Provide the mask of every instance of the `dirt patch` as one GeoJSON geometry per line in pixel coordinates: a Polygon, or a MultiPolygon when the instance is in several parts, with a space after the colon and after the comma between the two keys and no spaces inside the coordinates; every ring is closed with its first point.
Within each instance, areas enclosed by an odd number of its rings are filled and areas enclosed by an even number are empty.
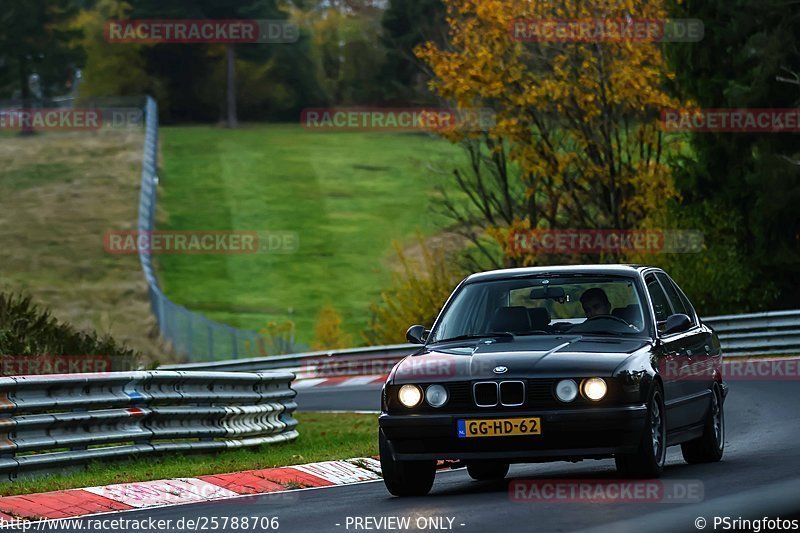
{"type": "Polygon", "coordinates": [[[108,334],[142,352],[147,360],[171,361],[164,345],[156,338],[155,320],[150,311],[146,284],[136,255],[108,255],[103,248],[103,238],[106,231],[135,229],[137,217],[143,133],[140,129],[44,134],[28,138],[5,137],[0,144],[0,290],[30,293],[37,303],[49,307],[55,316],[82,329],[93,329],[102,334],[108,334]]]}

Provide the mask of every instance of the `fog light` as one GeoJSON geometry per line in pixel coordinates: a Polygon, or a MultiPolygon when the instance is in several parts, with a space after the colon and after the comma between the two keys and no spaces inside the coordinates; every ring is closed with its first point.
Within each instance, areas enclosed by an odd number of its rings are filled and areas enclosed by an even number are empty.
{"type": "Polygon", "coordinates": [[[420,403],[422,399],[422,390],[416,385],[406,384],[400,388],[398,396],[401,403],[408,408],[414,407],[420,403]]]}
{"type": "Polygon", "coordinates": [[[433,407],[441,407],[448,401],[448,393],[445,387],[441,385],[435,384],[427,387],[425,395],[427,403],[433,407]]]}
{"type": "Polygon", "coordinates": [[[578,386],[574,381],[570,379],[566,379],[559,382],[556,387],[556,394],[557,398],[563,402],[570,402],[574,400],[577,396],[578,392],[578,386]]]}
{"type": "Polygon", "coordinates": [[[599,401],[606,395],[607,389],[606,382],[601,378],[590,378],[584,382],[583,389],[587,398],[593,401],[599,401]]]}

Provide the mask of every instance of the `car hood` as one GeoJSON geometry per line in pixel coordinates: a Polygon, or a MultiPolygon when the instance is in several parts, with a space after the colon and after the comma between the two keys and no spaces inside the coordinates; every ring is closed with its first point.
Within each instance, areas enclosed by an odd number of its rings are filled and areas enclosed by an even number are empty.
{"type": "Polygon", "coordinates": [[[521,340],[491,339],[461,343],[447,343],[443,346],[429,347],[417,354],[405,358],[396,365],[392,373],[392,378],[396,383],[469,380],[491,378],[582,377],[594,376],[611,377],[613,373],[623,362],[651,344],[647,338],[626,339],[576,335],[572,336],[552,336],[521,340]]]}

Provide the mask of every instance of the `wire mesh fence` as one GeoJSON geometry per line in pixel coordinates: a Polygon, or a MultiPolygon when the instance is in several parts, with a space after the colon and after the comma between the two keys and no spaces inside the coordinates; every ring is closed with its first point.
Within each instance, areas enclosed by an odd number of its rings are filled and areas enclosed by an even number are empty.
{"type": "MultiPolygon", "coordinates": [[[[153,265],[152,253],[146,246],[138,249],[141,266],[147,282],[151,307],[156,318],[161,336],[172,345],[177,355],[186,357],[191,361],[208,361],[234,359],[242,357],[291,353],[302,347],[295,346],[294,339],[265,337],[256,331],[236,328],[210,319],[170,300],[160,288],[153,265]]],[[[137,229],[140,235],[149,235],[154,231],[157,204],[159,123],[157,102],[148,96],[145,105],[145,137],[137,229]]]]}

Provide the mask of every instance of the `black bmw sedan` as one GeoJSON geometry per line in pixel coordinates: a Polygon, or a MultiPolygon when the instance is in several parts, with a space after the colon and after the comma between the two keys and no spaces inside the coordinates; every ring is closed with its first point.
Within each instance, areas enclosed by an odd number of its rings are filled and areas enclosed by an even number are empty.
{"type": "Polygon", "coordinates": [[[658,477],[663,470],[667,446],[680,445],[687,463],[720,461],[723,453],[725,385],[722,380],[720,343],[715,333],[699,319],[689,299],[663,270],[646,266],[594,265],[511,269],[472,274],[456,287],[430,331],[419,325],[408,328],[408,341],[421,344],[421,349],[396,364],[382,390],[382,410],[379,420],[380,457],[385,484],[392,494],[401,496],[426,494],[432,486],[438,460],[464,465],[473,479],[502,479],[512,463],[614,458],[618,471],[630,477],[658,477]]]}

